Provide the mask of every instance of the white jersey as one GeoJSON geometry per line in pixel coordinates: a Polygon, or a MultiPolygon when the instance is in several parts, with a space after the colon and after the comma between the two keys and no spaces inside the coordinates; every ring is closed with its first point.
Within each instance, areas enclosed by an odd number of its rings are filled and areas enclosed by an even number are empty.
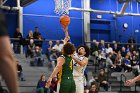
{"type": "MultiPolygon", "coordinates": [[[[84,76],[84,72],[86,68],[86,66],[83,67],[78,64],[75,62],[73,62],[73,66],[74,64],[73,69],[73,76],[76,77],[83,77],[84,76]]],[[[84,56],[78,56],[78,54],[76,52],[74,55],[75,58],[81,61],[86,57],[84,56]]]]}

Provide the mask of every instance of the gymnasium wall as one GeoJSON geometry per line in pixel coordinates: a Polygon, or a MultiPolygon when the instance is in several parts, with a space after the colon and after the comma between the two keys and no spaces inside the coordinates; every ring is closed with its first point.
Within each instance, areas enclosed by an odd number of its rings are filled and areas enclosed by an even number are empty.
{"type": "MultiPolygon", "coordinates": [[[[39,31],[42,35],[45,38],[51,40],[60,40],[64,38],[64,33],[61,26],[59,22],[59,15],[56,15],[54,12],[55,5],[54,0],[38,0],[38,1],[26,7],[24,7],[23,27],[24,37],[26,37],[29,31],[29,30],[33,30],[33,33],[35,29],[33,29],[37,26],[39,27],[39,31]]],[[[72,42],[77,46],[83,43],[83,27],[82,12],[70,11],[71,23],[69,26],[69,33],[71,37],[72,42]]],[[[73,7],[77,7],[81,8],[81,2],[78,2],[82,0],[72,0],[72,5],[73,7]]]]}
{"type": "MultiPolygon", "coordinates": [[[[5,16],[6,14],[6,19],[8,28],[8,32],[10,37],[13,38],[13,37],[16,27],[18,27],[18,23],[16,22],[18,22],[18,18],[17,11],[10,11],[4,10],[5,16]]],[[[16,6],[16,0],[6,0],[8,1],[4,4],[7,6],[12,6],[10,7],[15,6],[16,6]]]]}
{"type": "MultiPolygon", "coordinates": [[[[132,36],[136,39],[139,44],[140,42],[140,38],[137,38],[140,36],[140,32],[136,33],[135,34],[135,30],[140,30],[140,17],[132,16],[126,16],[114,18],[113,15],[107,14],[99,14],[91,13],[91,20],[94,19],[95,21],[95,19],[99,20],[96,17],[98,16],[96,15],[102,15],[102,19],[100,19],[100,20],[104,20],[108,22],[109,20],[110,24],[111,25],[103,24],[103,22],[99,22],[101,23],[97,25],[100,25],[101,27],[102,28],[98,29],[97,26],[93,26],[98,24],[91,24],[91,39],[95,39],[99,40],[104,39],[107,41],[112,41],[114,40],[122,42],[127,42],[127,40],[128,40],[130,36],[132,36]],[[123,26],[124,23],[127,23],[129,25],[128,28],[128,30],[127,28],[125,32],[123,26]],[[106,26],[101,26],[104,25],[106,26]],[[94,27],[94,31],[93,29],[94,27]],[[99,30],[96,30],[97,29],[99,30]]],[[[108,10],[115,11],[120,11],[123,4],[118,4],[117,6],[117,0],[91,0],[91,8],[94,9],[99,10],[103,10],[110,11],[108,10]]],[[[140,12],[140,4],[139,6],[138,4],[139,8],[138,9],[139,11],[137,11],[137,3],[136,2],[132,2],[132,6],[130,3],[126,10],[126,12],[130,12],[132,11],[134,13],[140,12]]]]}

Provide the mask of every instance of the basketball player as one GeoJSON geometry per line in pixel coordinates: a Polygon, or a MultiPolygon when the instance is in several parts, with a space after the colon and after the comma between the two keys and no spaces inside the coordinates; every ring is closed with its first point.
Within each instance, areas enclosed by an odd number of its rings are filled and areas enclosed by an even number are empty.
{"type": "Polygon", "coordinates": [[[140,81],[140,75],[132,79],[126,81],[126,85],[130,86],[131,85],[138,81],[140,81]]]}
{"type": "MultiPolygon", "coordinates": [[[[76,93],[84,93],[84,72],[88,63],[88,59],[90,51],[91,50],[87,47],[89,46],[82,45],[77,48],[77,53],[73,54],[75,55],[73,56],[72,57],[74,61],[73,74],[76,86],[76,93]]],[[[64,26],[64,29],[63,29],[65,33],[65,36],[68,37],[69,37],[68,30],[67,26],[66,29],[64,26]]]]}
{"type": "Polygon", "coordinates": [[[87,46],[83,45],[81,45],[81,47],[80,45],[78,49],[77,47],[77,53],[74,53],[76,54],[72,57],[74,61],[74,63],[73,74],[76,86],[76,93],[84,93],[84,72],[88,63],[89,49],[87,46]]]}
{"type": "MultiPolygon", "coordinates": [[[[5,81],[10,92],[11,93],[18,93],[17,83],[17,79],[16,66],[16,62],[13,56],[13,52],[10,45],[10,41],[8,35],[6,23],[5,17],[3,13],[2,14],[2,10],[0,10],[0,73],[5,81]]],[[[1,3],[2,0],[0,0],[1,3]]],[[[0,93],[2,93],[1,90],[0,93]]]]}
{"type": "Polygon", "coordinates": [[[51,84],[52,78],[54,78],[58,73],[58,87],[57,92],[60,93],[75,93],[76,89],[75,82],[73,78],[73,61],[71,56],[74,54],[75,50],[75,49],[74,45],[70,43],[66,43],[63,47],[62,52],[63,56],[62,54],[57,60],[57,64],[53,72],[47,82],[47,86],[50,86],[51,84]]]}

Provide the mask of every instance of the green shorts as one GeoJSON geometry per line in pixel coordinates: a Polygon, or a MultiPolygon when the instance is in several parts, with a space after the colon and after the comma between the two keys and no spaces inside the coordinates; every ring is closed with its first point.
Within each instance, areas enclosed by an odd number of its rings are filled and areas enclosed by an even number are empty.
{"type": "Polygon", "coordinates": [[[76,87],[74,79],[69,77],[65,77],[64,79],[63,77],[60,83],[58,83],[59,88],[58,86],[58,89],[59,93],[75,93],[76,91],[76,87]]]}

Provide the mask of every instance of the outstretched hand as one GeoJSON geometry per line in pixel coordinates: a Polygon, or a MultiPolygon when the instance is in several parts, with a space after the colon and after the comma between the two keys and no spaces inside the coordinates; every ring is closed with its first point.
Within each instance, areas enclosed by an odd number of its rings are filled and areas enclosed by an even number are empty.
{"type": "Polygon", "coordinates": [[[127,80],[125,83],[126,86],[131,86],[135,84],[133,83],[135,83],[133,79],[129,79],[131,80],[127,80]]]}
{"type": "Polygon", "coordinates": [[[49,78],[47,82],[45,87],[47,87],[47,88],[51,86],[52,78],[49,78]]]}

